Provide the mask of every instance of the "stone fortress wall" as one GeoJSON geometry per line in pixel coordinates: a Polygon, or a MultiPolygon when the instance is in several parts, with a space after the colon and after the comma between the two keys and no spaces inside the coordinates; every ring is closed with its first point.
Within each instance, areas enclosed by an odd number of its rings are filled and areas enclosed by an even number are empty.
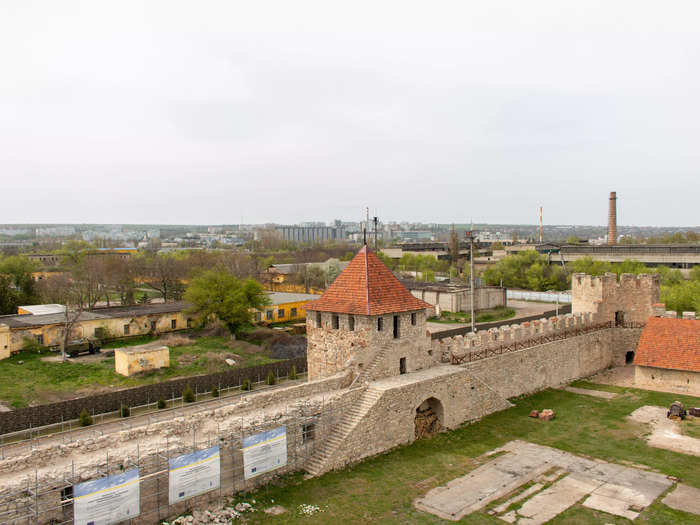
{"type": "MultiPolygon", "coordinates": [[[[433,341],[426,330],[426,311],[398,312],[399,337],[393,337],[393,316],[352,316],[322,312],[319,321],[315,311],[307,317],[310,381],[304,385],[251,394],[214,410],[66,444],[56,443],[37,448],[29,455],[0,459],[0,511],[23,513],[33,504],[17,497],[32,482],[47,488],[38,504],[48,509],[62,508],[60,493],[66,486],[65,473],[74,469],[82,480],[99,478],[104,472],[106,451],[112,464],[125,464],[137,449],[147,479],[162,479],[161,483],[141,482],[142,523],[154,523],[183,510],[167,505],[167,476],[159,462],[165,442],[171,451],[196,448],[192,432],[222,442],[222,490],[209,496],[215,498],[264,483],[273,475],[303,469],[314,476],[416,440],[418,411],[436,416],[440,427],[450,429],[511,406],[510,399],[585,377],[613,365],[624,363],[626,353],[636,349],[641,329],[615,326],[616,311],[628,322],[639,322],[658,300],[658,281],[644,276],[633,280],[623,276],[621,283],[576,275],[574,291],[574,314],[433,341]],[[241,437],[286,424],[290,462],[283,469],[252,480],[242,480],[241,437]],[[308,424],[314,425],[313,439],[302,438],[308,424]],[[383,317],[383,330],[377,330],[378,317],[383,317]]],[[[46,510],[36,522],[47,523],[56,517],[46,510]]],[[[11,514],[0,515],[2,523],[11,514]]]]}

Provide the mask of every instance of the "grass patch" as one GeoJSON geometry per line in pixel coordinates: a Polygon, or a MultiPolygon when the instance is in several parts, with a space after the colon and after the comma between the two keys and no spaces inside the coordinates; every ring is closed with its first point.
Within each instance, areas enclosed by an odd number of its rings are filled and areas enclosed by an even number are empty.
{"type": "MultiPolygon", "coordinates": [[[[16,356],[0,361],[0,400],[15,408],[73,398],[114,388],[123,388],[149,384],[175,378],[218,372],[230,369],[223,359],[230,358],[235,359],[237,367],[259,365],[277,361],[270,357],[270,351],[265,347],[257,346],[245,341],[232,341],[228,338],[211,336],[195,339],[191,345],[170,348],[170,367],[132,377],[124,377],[114,372],[114,356],[88,361],[70,359],[66,362],[47,362],[40,359],[55,354],[46,352],[41,354],[22,352],[16,356]]],[[[109,348],[148,343],[156,339],[148,336],[131,338],[124,342],[114,342],[104,347],[109,348]]]]}
{"type": "Polygon", "coordinates": [[[694,417],[691,419],[690,417],[685,420],[680,422],[683,434],[693,438],[700,439],[700,419],[694,417]]]}
{"type": "MultiPolygon", "coordinates": [[[[508,319],[515,316],[515,310],[511,308],[500,307],[492,309],[483,310],[476,313],[476,323],[490,322],[508,319]]],[[[471,323],[471,317],[470,313],[459,311],[461,312],[451,312],[443,311],[439,317],[433,317],[428,319],[429,322],[443,323],[447,324],[456,323],[471,323]]]]}
{"type": "MultiPolygon", "coordinates": [[[[700,487],[700,470],[691,456],[649,447],[643,438],[648,426],[626,420],[631,412],[643,405],[667,406],[678,398],[687,406],[696,406],[700,399],[659,392],[629,389],[635,395],[623,395],[611,400],[582,396],[559,390],[550,389],[534,395],[517,399],[515,407],[486,417],[478,422],[432,438],[397,448],[385,454],[365,461],[348,470],[329,473],[317,479],[304,480],[302,474],[289,475],[247,497],[256,499],[258,509],[279,503],[290,511],[276,518],[257,511],[247,517],[248,523],[309,523],[334,525],[338,523],[425,524],[448,523],[434,516],[414,510],[411,502],[433,488],[465,474],[491,458],[482,458],[481,455],[516,438],[611,462],[643,464],[668,475],[676,476],[689,485],[700,487]],[[545,422],[527,417],[531,409],[553,408],[557,414],[556,420],[545,422]],[[324,511],[309,519],[294,512],[299,504],[319,505],[324,511]]],[[[579,504],[572,507],[550,522],[554,524],[575,524],[630,523],[624,519],[588,509],[579,504]]],[[[639,522],[652,524],[697,524],[697,516],[675,511],[657,501],[640,515],[639,522]]],[[[499,524],[503,521],[482,511],[465,517],[460,523],[477,524],[499,524]]]]}

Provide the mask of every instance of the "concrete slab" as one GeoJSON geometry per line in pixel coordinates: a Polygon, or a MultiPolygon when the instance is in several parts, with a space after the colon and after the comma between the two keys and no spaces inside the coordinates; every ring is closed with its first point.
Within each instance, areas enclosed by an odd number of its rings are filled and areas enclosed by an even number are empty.
{"type": "Polygon", "coordinates": [[[457,520],[468,514],[482,509],[490,502],[503,497],[533,479],[539,483],[554,469],[569,473],[546,490],[537,490],[533,487],[513,497],[493,510],[500,514],[514,503],[524,502],[520,509],[499,516],[505,521],[534,525],[546,522],[587,496],[596,496],[588,499],[588,506],[628,518],[650,504],[672,485],[672,481],[662,474],[581,457],[564,451],[520,441],[512,441],[494,451],[504,453],[466,475],[428,492],[425,496],[414,503],[417,509],[432,513],[444,519],[457,520]]]}
{"type": "Polygon", "coordinates": [[[499,505],[493,509],[497,514],[503,513],[509,506],[522,500],[526,499],[537,492],[542,489],[543,485],[540,483],[536,483],[524,491],[518,494],[499,505]]]}
{"type": "Polygon", "coordinates": [[[511,492],[549,469],[551,465],[542,463],[535,459],[516,454],[507,454],[493,460],[464,476],[451,481],[445,486],[435,488],[428,492],[425,497],[419,499],[414,502],[416,508],[436,515],[444,519],[457,521],[466,515],[478,510],[511,492]]]}
{"type": "Polygon", "coordinates": [[[552,519],[565,510],[576,503],[598,486],[587,480],[570,475],[558,481],[545,490],[539,493],[523,504],[516,513],[523,517],[518,520],[517,524],[540,525],[552,519]]]}
{"type": "Polygon", "coordinates": [[[698,515],[700,515],[700,489],[683,484],[678,484],[676,488],[662,499],[662,503],[674,509],[698,515]]]}
{"type": "Polygon", "coordinates": [[[696,456],[700,456],[700,439],[695,438],[688,436],[682,434],[678,423],[666,417],[667,410],[665,407],[651,406],[643,406],[634,411],[629,417],[633,421],[650,424],[652,428],[652,433],[646,437],[649,446],[673,451],[696,456]]]}
{"type": "Polygon", "coordinates": [[[626,518],[630,520],[636,519],[639,515],[639,512],[630,511],[627,503],[614,498],[593,494],[586,499],[583,503],[583,506],[596,510],[598,510],[626,518]]]}
{"type": "Polygon", "coordinates": [[[607,399],[613,399],[618,395],[615,393],[596,390],[573,387],[569,386],[564,388],[564,390],[572,393],[607,399]]]}

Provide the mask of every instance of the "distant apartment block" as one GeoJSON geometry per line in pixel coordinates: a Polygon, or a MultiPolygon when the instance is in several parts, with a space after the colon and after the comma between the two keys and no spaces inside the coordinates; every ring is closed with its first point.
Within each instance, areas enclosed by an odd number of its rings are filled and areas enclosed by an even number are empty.
{"type": "Polygon", "coordinates": [[[346,238],[346,232],[343,227],[313,226],[283,226],[277,227],[277,231],[281,234],[284,240],[302,243],[317,244],[332,241],[344,241],[346,238]]]}

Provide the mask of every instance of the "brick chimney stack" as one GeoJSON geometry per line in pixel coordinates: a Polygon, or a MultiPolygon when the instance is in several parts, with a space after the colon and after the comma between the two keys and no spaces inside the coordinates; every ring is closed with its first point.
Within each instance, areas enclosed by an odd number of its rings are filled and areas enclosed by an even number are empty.
{"type": "Polygon", "coordinates": [[[609,199],[609,217],[608,240],[608,245],[615,245],[617,242],[617,228],[616,205],[616,192],[611,192],[609,199]]]}

